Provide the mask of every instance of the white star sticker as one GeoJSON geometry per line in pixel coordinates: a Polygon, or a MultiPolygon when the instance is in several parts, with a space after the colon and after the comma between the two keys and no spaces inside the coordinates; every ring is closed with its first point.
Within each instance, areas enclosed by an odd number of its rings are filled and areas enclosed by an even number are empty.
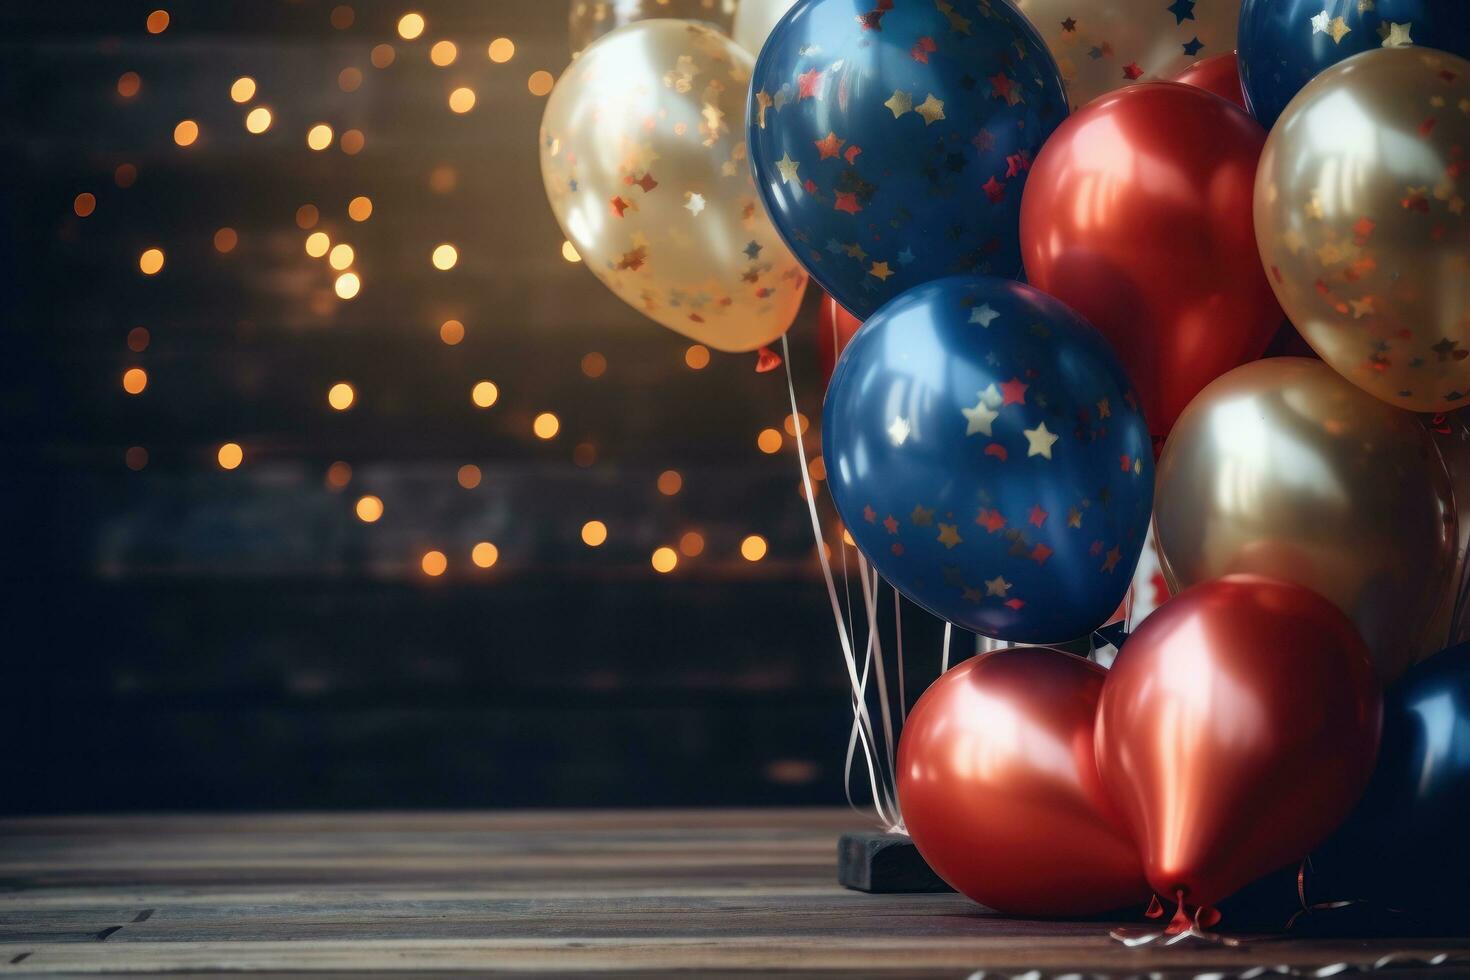
{"type": "Polygon", "coordinates": [[[988,406],[984,392],[978,394],[979,400],[973,408],[960,408],[967,421],[966,436],[981,433],[988,437],[992,436],[992,423],[998,417],[999,413],[988,406]]]}
{"type": "Polygon", "coordinates": [[[1004,400],[1002,395],[995,384],[991,383],[986,389],[979,393],[979,396],[984,403],[991,408],[997,408],[1001,406],[1004,400]]]}
{"type": "Polygon", "coordinates": [[[797,175],[799,164],[795,161],[791,160],[788,153],[783,153],[783,158],[778,161],[776,165],[781,175],[783,183],[790,182],[797,179],[797,175]]]}
{"type": "Polygon", "coordinates": [[[1328,11],[1324,9],[1322,12],[1311,17],[1310,21],[1313,29],[1313,33],[1327,33],[1330,20],[1328,11]]]}
{"type": "Polygon", "coordinates": [[[971,323],[979,323],[983,328],[988,328],[993,321],[999,316],[999,313],[991,308],[988,304],[983,304],[972,309],[969,321],[971,323]]]}
{"type": "Polygon", "coordinates": [[[1036,428],[1022,430],[1028,441],[1027,457],[1040,455],[1049,460],[1052,458],[1052,446],[1059,440],[1059,436],[1050,432],[1043,421],[1036,428]]]}
{"type": "Polygon", "coordinates": [[[1389,32],[1382,42],[1383,47],[1393,47],[1408,46],[1414,43],[1410,33],[1412,26],[1412,22],[1407,22],[1402,24],[1389,22],[1389,32]]]}
{"type": "Polygon", "coordinates": [[[911,431],[911,427],[909,423],[901,417],[896,417],[888,428],[888,433],[892,442],[895,447],[902,446],[909,436],[911,431]]]}
{"type": "Polygon", "coordinates": [[[705,198],[700,194],[691,192],[686,195],[688,199],[684,207],[697,217],[705,208],[706,204],[705,198]]]}

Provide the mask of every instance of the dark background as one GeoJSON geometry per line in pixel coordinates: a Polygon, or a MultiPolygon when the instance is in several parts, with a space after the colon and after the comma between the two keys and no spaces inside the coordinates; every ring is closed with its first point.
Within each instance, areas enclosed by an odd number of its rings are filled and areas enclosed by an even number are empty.
{"type": "MultiPolygon", "coordinates": [[[[567,262],[539,178],[535,135],[545,100],[527,91],[530,73],[568,63],[566,5],[560,0],[354,1],[350,26],[333,27],[331,1],[172,2],[166,31],[147,33],[148,2],[99,1],[0,4],[0,290],[0,507],[4,601],[0,619],[3,810],[10,812],[236,807],[616,805],[840,802],[849,715],[840,655],[815,560],[791,439],[773,456],[756,449],[757,432],[787,418],[783,372],[755,373],[755,356],[717,354],[703,371],[685,366],[686,341],[627,310],[580,265],[567,262]],[[355,246],[362,294],[339,303],[326,261],[307,257],[295,214],[307,202],[320,209],[318,229],[355,246]],[[249,135],[229,87],[249,74],[275,118],[268,133],[249,135]],[[365,133],[362,152],[309,151],[305,131],[316,121],[365,133]],[[706,550],[660,576],[649,555],[695,529],[706,550]],[[393,25],[410,8],[428,17],[423,37],[403,42],[393,25]],[[372,526],[353,516],[360,495],[380,496],[387,512],[372,526]],[[326,391],[342,379],[357,390],[349,412],[329,409],[326,391]],[[446,94],[462,84],[478,92],[474,112],[450,113],[446,94]],[[458,245],[459,265],[439,273],[428,255],[443,240],[458,245]],[[469,391],[483,377],[500,386],[493,408],[474,408],[469,391]],[[447,37],[460,47],[453,66],[431,65],[429,45],[447,37]],[[611,530],[602,548],[585,547],[578,531],[595,517],[611,530]],[[244,447],[244,465],[226,472],[214,458],[226,440],[244,447]],[[530,422],[542,410],[560,417],[556,439],[536,439],[530,422]],[[137,257],[151,245],[167,253],[162,273],[142,276],[137,257]],[[764,561],[744,561],[739,542],[750,533],[770,541],[764,561]],[[492,64],[485,46],[500,35],[517,45],[509,64],[492,64]],[[494,568],[475,567],[469,549],[487,539],[500,549],[494,568]],[[450,316],[465,323],[464,343],[446,346],[437,329],[450,316]],[[187,117],[201,126],[193,146],[174,145],[173,127],[187,117]],[[350,222],[345,206],[357,194],[374,201],[369,221],[350,222]],[[130,366],[148,371],[146,391],[128,396],[121,379],[130,366]],[[427,550],[444,552],[448,571],[432,578],[420,566],[427,550]],[[589,379],[579,365],[591,350],[606,356],[606,374],[589,379]],[[395,46],[393,65],[374,69],[368,54],[380,42],[395,46]],[[235,229],[239,245],[223,255],[211,243],[219,227],[235,229]],[[468,462],[483,470],[479,487],[462,489],[455,475],[468,462]],[[140,73],[141,91],[124,99],[116,84],[126,70],[140,73]],[[346,488],[326,485],[333,461],[352,465],[346,488]],[[655,489],[665,468],[684,477],[677,496],[655,489]],[[342,92],[338,72],[360,68],[362,87],[342,92]],[[95,194],[96,212],[78,218],[72,200],[95,194]],[[149,330],[146,350],[129,350],[130,329],[149,330]],[[130,446],[147,450],[141,470],[124,462],[130,446]],[[591,443],[595,463],[573,462],[578,444],[591,443]],[[129,188],[114,179],[120,164],[137,167],[129,188]]],[[[813,295],[791,334],[804,411],[819,415],[813,295]]],[[[906,625],[916,683],[933,672],[938,630],[911,606],[906,625]]]]}

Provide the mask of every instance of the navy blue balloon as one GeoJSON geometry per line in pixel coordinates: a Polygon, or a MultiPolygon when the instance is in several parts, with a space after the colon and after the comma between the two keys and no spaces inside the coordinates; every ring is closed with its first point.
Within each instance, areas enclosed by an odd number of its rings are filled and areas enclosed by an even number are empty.
{"type": "Polygon", "coordinates": [[[1019,204],[1029,169],[1042,144],[1068,112],[1058,68],[1034,27],[1008,0],[800,0],[772,30],[755,64],[748,107],[749,149],[761,197],[778,231],[818,284],[861,320],[914,285],[961,273],[1019,275],[1019,204]]]}
{"type": "Polygon", "coordinates": [[[1411,44],[1439,49],[1470,58],[1470,4],[1463,0],[1375,0],[1370,4],[1357,0],[1243,0],[1239,24],[1236,55],[1248,109],[1266,129],[1272,127],[1296,93],[1321,71],[1355,54],[1385,46],[1411,44]]]}
{"type": "Polygon", "coordinates": [[[1441,652],[1414,668],[1385,693],[1383,734],[1377,767],[1367,793],[1345,826],[1312,862],[1321,884],[1313,890],[1324,898],[1362,898],[1394,909],[1421,910],[1451,903],[1463,907],[1470,903],[1464,884],[1470,875],[1470,848],[1465,841],[1470,829],[1470,643],[1441,652]]]}
{"type": "Polygon", "coordinates": [[[1060,642],[1083,636],[1110,618],[1128,589],[1150,518],[1154,475],[1150,436],[1127,375],[1103,336],[1061,302],[1026,285],[997,277],[949,277],[915,287],[870,316],[844,351],[829,386],[824,409],[823,444],[831,493],[855,543],[883,575],[909,598],[956,625],[997,639],[1033,643],[1060,642]]]}

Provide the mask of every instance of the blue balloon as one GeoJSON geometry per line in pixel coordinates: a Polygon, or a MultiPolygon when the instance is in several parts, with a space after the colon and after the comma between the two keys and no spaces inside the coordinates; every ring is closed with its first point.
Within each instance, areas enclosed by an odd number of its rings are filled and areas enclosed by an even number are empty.
{"type": "Polygon", "coordinates": [[[1256,119],[1269,130],[1298,91],[1323,70],[1355,54],[1385,46],[1408,44],[1436,48],[1470,58],[1470,2],[1459,0],[1243,0],[1237,39],[1239,69],[1247,106],[1256,119]]]}
{"type": "Polygon", "coordinates": [[[851,536],[880,572],[909,598],[956,625],[993,638],[1028,643],[1060,642],[1083,636],[1107,620],[1127,592],[1150,518],[1155,473],[1149,431],[1121,363],[1099,333],[1061,302],[1029,286],[996,277],[950,277],[913,288],[869,318],[844,351],[829,386],[824,409],[823,441],[830,489],[851,536]]]}
{"type": "Polygon", "coordinates": [[[1029,167],[1046,139],[1067,114],[1067,101],[1055,62],[1030,22],[1007,0],[894,3],[890,0],[800,0],[773,29],[755,64],[748,108],[749,148],[760,194],[779,233],[818,283],[850,312],[863,319],[910,287],[955,273],[1019,275],[1019,206],[1029,167]]]}

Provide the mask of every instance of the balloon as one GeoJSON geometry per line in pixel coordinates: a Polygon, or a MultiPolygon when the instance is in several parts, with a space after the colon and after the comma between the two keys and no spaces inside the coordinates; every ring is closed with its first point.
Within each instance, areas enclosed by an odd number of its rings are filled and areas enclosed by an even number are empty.
{"type": "Polygon", "coordinates": [[[1240,0],[1089,0],[1019,0],[1019,7],[1037,27],[1058,64],[1073,108],[1079,108],[1101,95],[1139,80],[1159,80],[1173,77],[1201,57],[1233,50],[1240,0]]]}
{"type": "Polygon", "coordinates": [[[959,6],[924,2],[856,4],[851,0],[808,0],[792,9],[773,30],[756,63],[748,114],[752,160],[763,201],[783,238],[826,291],[861,320],[912,286],[957,273],[1018,274],[1017,217],[1022,190],[1036,152],[1067,110],[1056,68],[1036,33],[1009,3],[959,6]]]}
{"type": "Polygon", "coordinates": [[[1170,599],[1129,636],[1107,677],[1099,703],[1096,732],[1097,762],[1101,781],[1141,851],[1148,880],[1158,894],[1191,906],[1210,907],[1264,874],[1303,857],[1346,818],[1371,776],[1379,737],[1381,699],[1367,650],[1352,624],[1330,603],[1301,586],[1253,576],[1235,575],[1194,587],[1170,599]]]}
{"type": "Polygon", "coordinates": [[[782,16],[795,4],[796,0],[741,0],[734,17],[733,40],[753,55],[758,55],[766,39],[782,16]]]}
{"type": "Polygon", "coordinates": [[[1237,58],[1234,52],[1227,52],[1196,62],[1177,75],[1173,80],[1180,83],[1197,87],[1223,98],[1241,108],[1245,108],[1244,97],[1238,74],[1237,58]]]}
{"type": "Polygon", "coordinates": [[[1429,656],[1441,646],[1450,646],[1470,641],[1470,601],[1470,534],[1470,413],[1463,411],[1433,416],[1426,424],[1443,461],[1451,483],[1457,520],[1454,552],[1449,589],[1430,630],[1421,645],[1429,656]]]}
{"type": "Polygon", "coordinates": [[[1241,6],[1237,47],[1240,60],[1240,74],[1250,112],[1268,129],[1274,126],[1291,99],[1313,78],[1331,66],[1361,52],[1411,44],[1448,51],[1463,56],[1470,55],[1470,6],[1460,0],[1376,0],[1366,3],[1355,0],[1244,0],[1241,6]]]}
{"type": "Polygon", "coordinates": [[[860,320],[848,312],[830,296],[824,296],[821,304],[818,322],[817,341],[819,360],[824,381],[830,381],[838,358],[862,324],[860,320]]]}
{"type": "Polygon", "coordinates": [[[1470,872],[1470,850],[1464,846],[1466,813],[1470,813],[1470,644],[1444,651],[1414,669],[1385,694],[1383,735],[1378,765],[1364,798],[1342,830],[1313,859],[1313,865],[1330,895],[1366,899],[1402,909],[1465,904],[1464,883],[1470,872]]]}
{"type": "Polygon", "coordinates": [[[954,277],[915,287],[865,321],[839,362],[825,401],[823,437],[828,482],[839,512],[857,545],[887,579],[911,599],[950,622],[986,636],[1018,642],[1055,642],[1081,637],[1108,620],[1126,592],[1146,533],[1152,500],[1153,468],[1147,429],[1127,377],[1101,336],[1061,303],[1023,284],[994,278],[954,277]]]}
{"type": "Polygon", "coordinates": [[[1146,83],[1106,95],[1073,115],[1058,129],[1035,163],[1022,205],[1021,240],[1028,281],[1076,309],[1110,340],[1138,387],[1153,433],[1162,438],[1195,393],[1224,371],[1260,355],[1283,319],[1252,246],[1255,240],[1250,209],[1256,165],[1265,134],[1245,113],[1196,88],[1170,83],[1146,83]]]}
{"type": "Polygon", "coordinates": [[[1178,589],[1237,572],[1261,574],[1303,585],[1333,602],[1356,623],[1385,682],[1400,674],[1420,653],[1440,648],[1443,637],[1427,635],[1432,617],[1449,590],[1457,531],[1454,497],[1441,459],[1420,420],[1366,396],[1316,360],[1284,357],[1257,361],[1228,373],[1203,391],[1179,420],[1160,458],[1155,523],[1166,575],[1178,589]]]}
{"type": "Polygon", "coordinates": [[[757,201],[746,159],[741,100],[751,67],[751,57],[717,32],[684,20],[648,20],[624,27],[595,42],[560,78],[548,101],[541,127],[541,169],[547,193],[559,223],[592,272],[621,299],[664,326],[720,351],[752,351],[778,338],[795,319],[807,277],[775,233],[757,201]]]}
{"type": "Polygon", "coordinates": [[[952,887],[983,905],[1011,916],[1077,916],[1144,904],[1149,894],[1136,848],[1109,808],[1097,776],[1093,740],[1095,710],[1107,671],[1083,659],[1047,648],[1014,648],[976,656],[940,676],[921,697],[906,719],[898,750],[897,785],[905,825],[924,860],[952,887]]]}
{"type": "Polygon", "coordinates": [[[582,51],[599,38],[626,24],[657,18],[675,18],[693,20],[726,34],[730,34],[737,0],[572,0],[569,12],[569,39],[573,59],[579,57],[582,51]]]}
{"type": "Polygon", "coordinates": [[[1409,47],[1374,51],[1331,67],[1300,91],[1271,133],[1261,160],[1255,192],[1255,217],[1260,253],[1281,304],[1301,334],[1333,369],[1374,396],[1409,411],[1446,411],[1466,404],[1470,383],[1470,225],[1462,215],[1470,184],[1465,178],[1464,148],[1470,145],[1470,118],[1458,106],[1470,103],[1470,62],[1439,52],[1409,47]]]}

